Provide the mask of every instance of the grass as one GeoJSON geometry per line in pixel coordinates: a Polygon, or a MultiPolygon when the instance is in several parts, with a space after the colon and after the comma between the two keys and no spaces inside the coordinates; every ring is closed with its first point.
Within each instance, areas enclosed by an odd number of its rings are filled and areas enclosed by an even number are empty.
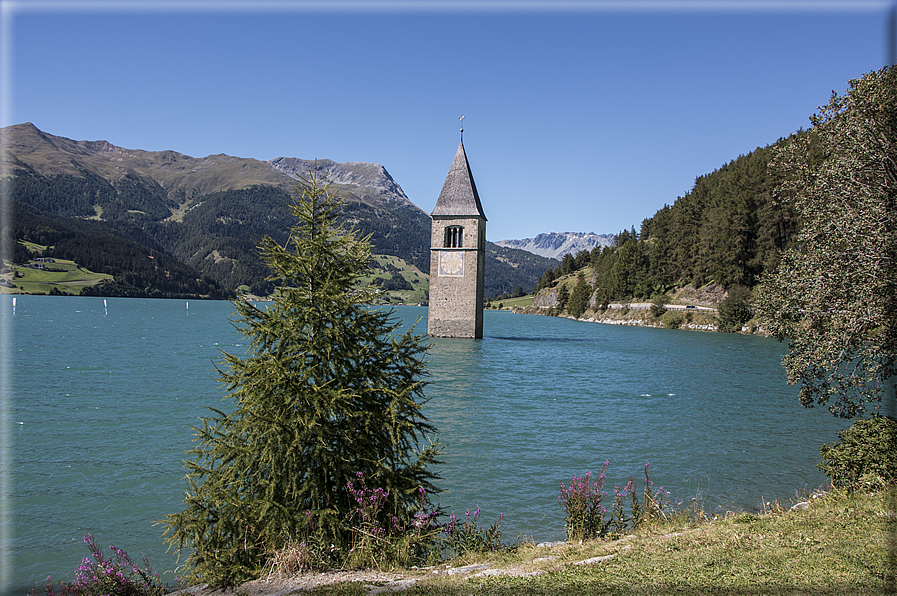
{"type": "MultiPolygon", "coordinates": [[[[488,562],[493,573],[514,568],[519,575],[483,576],[434,574],[447,566],[425,572],[410,569],[404,576],[422,578],[410,589],[401,593],[409,595],[514,594],[564,595],[569,594],[789,594],[893,594],[897,588],[897,560],[895,556],[897,529],[897,490],[882,493],[868,494],[831,493],[812,500],[806,510],[792,510],[772,504],[763,515],[740,514],[696,522],[688,515],[655,523],[619,540],[603,540],[544,548],[524,543],[516,552],[452,561],[451,566],[488,562]],[[574,563],[597,557],[610,557],[591,564],[578,565],[574,563]]],[[[369,590],[359,583],[333,586],[316,590],[314,594],[351,595],[367,594],[369,590]]]]}
{"type": "MultiPolygon", "coordinates": [[[[92,272],[77,265],[74,261],[59,259],[55,259],[55,263],[45,263],[47,267],[65,271],[47,271],[18,266],[12,267],[10,273],[6,273],[1,276],[15,284],[16,288],[0,287],[0,294],[46,294],[55,289],[67,294],[78,295],[82,287],[95,285],[106,279],[113,279],[112,275],[92,272]],[[15,273],[22,276],[14,277],[15,273]]],[[[429,277],[398,257],[378,255],[374,257],[375,271],[361,281],[370,283],[375,277],[387,278],[392,274],[386,271],[386,264],[399,269],[401,273],[413,286],[413,290],[383,292],[378,302],[384,304],[418,304],[424,299],[429,283],[429,277]]],[[[48,247],[22,241],[31,252],[39,254],[48,247]]],[[[248,286],[242,286],[245,292],[249,291],[248,286]]]]}
{"type": "Polygon", "coordinates": [[[534,295],[531,294],[520,297],[497,300],[493,300],[489,302],[491,304],[491,308],[498,310],[501,303],[501,310],[511,310],[514,308],[525,308],[531,306],[534,295]]]}
{"type": "Polygon", "coordinates": [[[413,286],[412,290],[383,291],[376,303],[387,304],[396,304],[415,305],[420,304],[429,288],[429,277],[399,257],[384,255],[374,255],[372,264],[374,269],[370,274],[360,280],[362,284],[369,283],[378,278],[388,279],[393,274],[386,266],[390,266],[398,269],[400,274],[413,286]]]}
{"type": "Polygon", "coordinates": [[[13,273],[3,274],[3,277],[15,284],[17,288],[0,287],[0,293],[7,294],[43,294],[48,293],[55,288],[63,293],[78,295],[82,287],[95,285],[106,279],[113,279],[112,275],[92,272],[79,266],[73,261],[60,259],[56,259],[54,263],[44,263],[48,268],[59,269],[63,271],[47,271],[18,266],[11,269],[21,277],[13,277],[13,273]]]}

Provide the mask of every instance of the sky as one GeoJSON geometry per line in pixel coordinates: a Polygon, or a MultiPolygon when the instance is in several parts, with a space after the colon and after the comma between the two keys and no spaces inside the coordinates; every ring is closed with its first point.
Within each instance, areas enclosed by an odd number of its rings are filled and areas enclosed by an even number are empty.
{"type": "Polygon", "coordinates": [[[893,61],[892,1],[760,0],[679,1],[377,0],[146,1],[0,0],[0,126],[29,122],[48,133],[77,140],[103,140],[128,149],[172,150],[198,158],[219,153],[262,160],[281,157],[381,163],[417,206],[432,212],[458,145],[462,122],[464,144],[488,222],[488,240],[531,238],[540,233],[568,231],[614,233],[635,226],[692,189],[695,178],[811,124],[809,117],[852,80],[893,61]]]}

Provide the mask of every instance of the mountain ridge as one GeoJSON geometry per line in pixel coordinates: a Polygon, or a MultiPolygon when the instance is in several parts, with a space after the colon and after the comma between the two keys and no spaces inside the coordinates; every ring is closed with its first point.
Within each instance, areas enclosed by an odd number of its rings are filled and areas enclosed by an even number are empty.
{"type": "Polygon", "coordinates": [[[173,150],[151,151],[124,148],[105,141],[77,141],[45,132],[30,123],[8,126],[2,131],[9,137],[9,154],[5,157],[8,167],[29,169],[43,176],[64,174],[78,176],[88,169],[112,183],[128,175],[152,180],[165,189],[170,198],[252,187],[258,185],[271,185],[288,191],[293,188],[299,175],[306,177],[315,166],[321,175],[335,175],[333,182],[347,188],[348,199],[371,203],[372,196],[366,201],[356,193],[368,185],[395,193],[402,203],[412,203],[382,165],[359,162],[338,163],[328,159],[304,160],[299,158],[279,157],[264,161],[253,158],[236,157],[220,153],[197,158],[173,150]],[[210,180],[208,172],[216,172],[210,180]],[[377,181],[377,175],[385,181],[377,181]]]}
{"type": "MultiPolygon", "coordinates": [[[[21,208],[52,217],[97,221],[109,235],[137,242],[171,256],[217,281],[226,291],[249,285],[255,293],[273,290],[263,281],[267,275],[255,249],[264,234],[283,242],[285,231],[292,222],[286,207],[297,180],[314,175],[333,183],[346,200],[342,220],[370,237],[374,255],[396,256],[424,273],[429,274],[430,216],[411,201],[382,164],[278,157],[267,161],[218,154],[195,158],[173,150],[153,151],[126,149],[105,141],[76,141],[46,133],[29,122],[0,129],[9,150],[4,153],[4,174],[12,178],[11,198],[21,208]]],[[[552,262],[527,252],[487,244],[487,295],[501,295],[519,287],[532,288],[552,262]]],[[[16,241],[33,231],[18,229],[16,241]]]]}
{"type": "Polygon", "coordinates": [[[590,251],[597,247],[612,246],[615,238],[615,234],[596,234],[592,232],[551,232],[538,234],[535,238],[504,240],[494,242],[499,246],[524,250],[540,256],[554,259],[559,261],[567,254],[575,254],[583,250],[590,251]]]}

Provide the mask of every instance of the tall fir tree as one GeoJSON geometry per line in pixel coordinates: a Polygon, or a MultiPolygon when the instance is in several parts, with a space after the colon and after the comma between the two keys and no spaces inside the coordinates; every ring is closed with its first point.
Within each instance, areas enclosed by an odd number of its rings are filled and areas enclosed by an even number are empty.
{"type": "Polygon", "coordinates": [[[571,294],[567,306],[568,313],[577,319],[581,317],[589,307],[589,303],[592,292],[592,287],[586,282],[584,273],[580,271],[577,277],[577,281],[571,294]]]}
{"type": "Polygon", "coordinates": [[[263,259],[274,272],[268,278],[280,289],[270,309],[239,300],[234,302],[238,317],[235,324],[250,344],[245,357],[225,353],[220,379],[236,405],[230,414],[218,409],[196,429],[197,443],[188,462],[186,509],[165,519],[167,541],[177,548],[190,547],[187,564],[198,578],[215,586],[233,585],[257,576],[271,554],[297,536],[315,536],[345,553],[352,535],[347,521],[357,505],[346,486],[361,473],[367,486],[383,488],[390,496],[383,515],[406,521],[421,507],[421,493],[434,494],[437,475],[427,468],[437,462],[439,447],[433,440],[436,430],[423,415],[425,338],[410,331],[398,335],[401,322],[393,319],[393,312],[370,308],[371,290],[359,283],[370,264],[369,242],[335,224],[342,202],[316,173],[301,182],[289,211],[298,219],[283,245],[266,236],[259,247],[263,259]]]}

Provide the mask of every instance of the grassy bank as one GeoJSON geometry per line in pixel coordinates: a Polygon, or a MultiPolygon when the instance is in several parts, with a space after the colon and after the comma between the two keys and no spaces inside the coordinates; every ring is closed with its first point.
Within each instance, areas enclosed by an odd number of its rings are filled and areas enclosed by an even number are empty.
{"type": "MultiPolygon", "coordinates": [[[[433,569],[402,572],[404,580],[417,580],[401,593],[410,595],[513,594],[816,594],[893,594],[897,588],[897,562],[895,558],[897,526],[897,490],[882,493],[832,494],[808,499],[807,508],[794,510],[773,504],[762,515],[738,514],[711,521],[684,517],[657,522],[619,540],[600,540],[580,544],[543,547],[523,543],[515,552],[457,560],[433,569]],[[469,572],[460,568],[470,564],[469,572]]],[[[372,585],[357,582],[319,588],[314,594],[355,595],[372,593],[372,585]]],[[[398,588],[400,584],[386,585],[382,588],[398,588]]]]}
{"type": "Polygon", "coordinates": [[[486,308],[498,310],[511,310],[530,307],[534,296],[530,294],[524,296],[499,300],[495,300],[488,302],[486,308]]]}
{"type": "Polygon", "coordinates": [[[95,285],[106,279],[113,279],[112,275],[92,272],[79,266],[73,261],[55,258],[52,262],[40,263],[32,260],[31,264],[46,267],[42,269],[25,266],[8,267],[0,277],[16,287],[0,287],[0,293],[9,294],[46,294],[54,290],[66,294],[78,295],[83,287],[95,285]]]}

